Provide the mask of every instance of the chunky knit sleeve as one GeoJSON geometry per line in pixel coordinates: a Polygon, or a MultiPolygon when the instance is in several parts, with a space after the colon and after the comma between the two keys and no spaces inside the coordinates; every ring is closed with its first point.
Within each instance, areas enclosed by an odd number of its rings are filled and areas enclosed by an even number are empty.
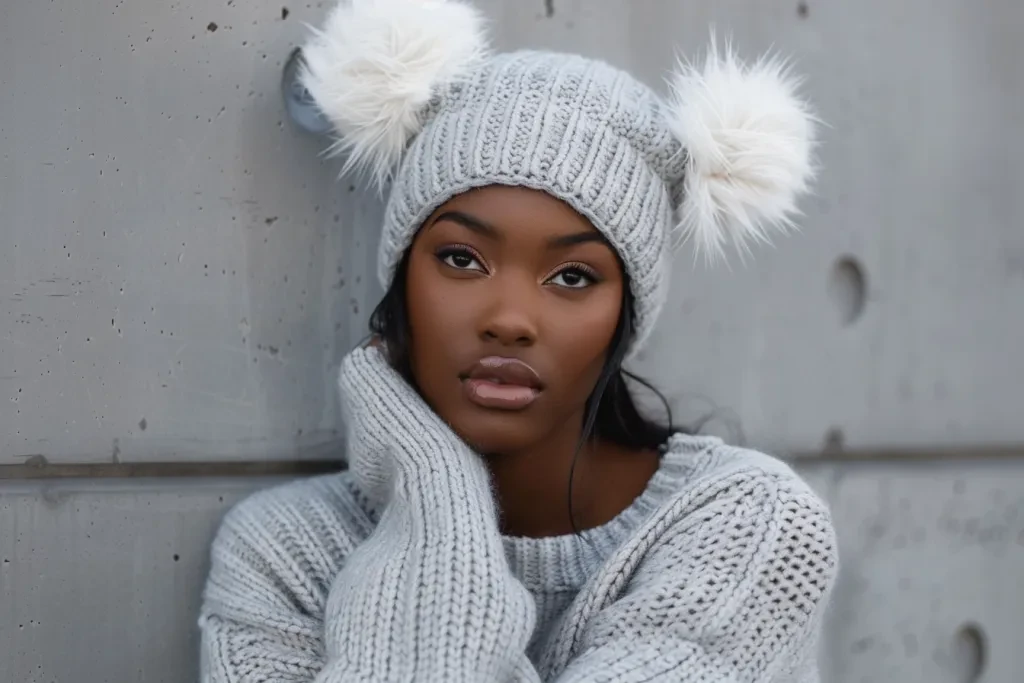
{"type": "Polygon", "coordinates": [[[201,682],[206,683],[312,683],[327,664],[323,641],[324,608],[329,589],[345,557],[370,534],[373,526],[354,497],[348,494],[338,474],[288,484],[261,491],[235,506],[222,521],[211,550],[211,569],[205,586],[199,622],[201,634],[201,682]]]}
{"type": "Polygon", "coordinates": [[[823,613],[837,573],[836,540],[827,507],[797,477],[782,466],[765,469],[752,465],[700,484],[657,515],[638,536],[619,551],[609,566],[637,568],[626,581],[623,573],[611,573],[602,579],[605,585],[595,600],[577,606],[568,618],[562,652],[552,652],[558,683],[657,683],[662,682],[741,683],[816,683],[816,649],[823,613]]]}
{"type": "MultiPolygon", "coordinates": [[[[351,532],[332,549],[302,548],[294,529],[306,523],[290,512],[300,503],[268,506],[265,501],[237,509],[227,519],[215,543],[202,620],[204,682],[385,683],[406,681],[484,683],[540,682],[525,652],[535,623],[533,598],[512,574],[505,557],[486,466],[385,363],[376,349],[359,349],[346,359],[340,380],[346,405],[351,475],[361,490],[385,497],[381,516],[365,539],[351,532]],[[340,567],[331,567],[327,557],[344,557],[340,567]],[[273,507],[273,515],[249,513],[273,507]]],[[[321,528],[309,537],[329,538],[331,532],[321,528]]]]}
{"type": "Polygon", "coordinates": [[[351,553],[331,588],[325,615],[325,638],[329,672],[316,680],[326,683],[383,683],[393,681],[452,681],[510,683],[535,675],[525,652],[535,622],[535,603],[528,591],[510,572],[498,526],[497,511],[485,463],[429,408],[420,396],[388,365],[378,349],[359,349],[346,358],[340,380],[345,404],[351,469],[361,488],[383,498],[384,509],[373,533],[351,553]]]}

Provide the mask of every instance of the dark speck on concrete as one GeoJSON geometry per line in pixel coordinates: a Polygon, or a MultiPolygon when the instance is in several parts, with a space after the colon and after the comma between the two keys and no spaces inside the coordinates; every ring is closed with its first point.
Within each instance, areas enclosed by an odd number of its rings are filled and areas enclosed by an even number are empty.
{"type": "Polygon", "coordinates": [[[854,642],[850,648],[852,653],[857,654],[863,653],[871,649],[874,644],[874,638],[869,636],[867,637],[861,638],[854,642]]]}
{"type": "Polygon", "coordinates": [[[143,418],[138,424],[139,428],[143,431],[147,430],[148,424],[147,419],[143,418]]]}
{"type": "Polygon", "coordinates": [[[210,22],[207,27],[208,32],[214,32],[218,29],[218,25],[214,22],[210,22]]]}

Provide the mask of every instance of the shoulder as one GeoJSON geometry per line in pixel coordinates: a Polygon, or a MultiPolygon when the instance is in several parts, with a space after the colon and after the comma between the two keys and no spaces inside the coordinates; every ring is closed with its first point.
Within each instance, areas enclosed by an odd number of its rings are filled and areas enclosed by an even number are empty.
{"type": "Polygon", "coordinates": [[[230,602],[241,593],[270,602],[282,600],[308,613],[321,610],[331,582],[350,552],[372,532],[373,525],[347,471],[278,485],[252,494],[229,510],[220,525],[211,549],[211,569],[204,596],[208,603],[223,600],[230,602]]]}
{"type": "Polygon", "coordinates": [[[265,555],[286,557],[319,555],[322,563],[332,564],[346,555],[372,532],[374,525],[348,471],[286,483],[256,492],[233,507],[226,515],[214,542],[213,551],[230,550],[234,544],[241,543],[265,555]]]}
{"type": "Polygon", "coordinates": [[[350,472],[345,471],[289,482],[255,492],[234,506],[225,516],[222,527],[262,535],[269,533],[274,537],[302,535],[325,536],[322,540],[329,541],[332,530],[338,525],[357,534],[370,530],[361,528],[370,523],[363,500],[352,482],[350,472]]]}
{"type": "Polygon", "coordinates": [[[832,590],[838,573],[838,546],[829,506],[789,465],[777,458],[758,451],[728,445],[716,438],[677,435],[669,442],[665,455],[667,467],[676,467],[676,487],[653,519],[650,553],[675,556],[682,553],[699,564],[706,563],[729,567],[730,581],[758,592],[784,583],[795,576],[801,578],[801,599],[808,599],[808,610],[824,604],[832,590]]]}
{"type": "Polygon", "coordinates": [[[669,442],[664,458],[675,488],[621,552],[615,567],[631,567],[619,598],[619,608],[610,610],[607,619],[632,619],[657,633],[670,633],[741,673],[744,680],[797,680],[803,667],[812,666],[817,639],[838,571],[837,544],[828,506],[786,463],[754,450],[732,447],[715,438],[678,435],[669,442]]]}
{"type": "Polygon", "coordinates": [[[667,443],[665,455],[666,467],[674,470],[677,489],[673,498],[689,495],[705,490],[714,491],[716,495],[748,496],[748,502],[761,501],[767,507],[773,509],[784,503],[811,516],[822,516],[830,520],[829,509],[824,500],[786,463],[780,459],[756,450],[728,445],[718,438],[677,434],[667,443]]]}

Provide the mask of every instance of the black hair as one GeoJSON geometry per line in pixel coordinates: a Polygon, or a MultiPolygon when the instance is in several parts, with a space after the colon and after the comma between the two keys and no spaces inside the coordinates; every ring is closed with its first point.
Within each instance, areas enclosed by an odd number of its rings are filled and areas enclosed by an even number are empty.
{"type": "MultiPolygon", "coordinates": [[[[670,403],[655,387],[645,380],[621,367],[634,333],[634,305],[628,277],[624,275],[623,300],[620,315],[601,374],[585,406],[584,423],[571,466],[569,488],[569,510],[572,527],[578,532],[573,514],[572,497],[574,473],[577,459],[585,445],[595,439],[603,439],[624,447],[639,450],[660,450],[674,433],[689,431],[673,426],[670,403]],[[665,407],[666,423],[660,423],[644,415],[637,405],[626,381],[631,380],[653,393],[665,407]]],[[[391,362],[395,368],[411,385],[415,386],[410,357],[411,338],[406,300],[406,287],[410,250],[406,250],[388,289],[372,314],[369,323],[370,331],[384,342],[391,362]]]]}

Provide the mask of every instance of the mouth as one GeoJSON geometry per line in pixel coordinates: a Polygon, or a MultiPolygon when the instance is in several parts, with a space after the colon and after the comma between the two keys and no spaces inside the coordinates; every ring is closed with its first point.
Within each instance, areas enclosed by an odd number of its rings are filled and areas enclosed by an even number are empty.
{"type": "Polygon", "coordinates": [[[468,373],[461,377],[466,398],[475,404],[486,408],[515,411],[524,409],[534,402],[543,390],[543,385],[537,372],[527,364],[519,359],[491,356],[479,360],[468,373]]]}

